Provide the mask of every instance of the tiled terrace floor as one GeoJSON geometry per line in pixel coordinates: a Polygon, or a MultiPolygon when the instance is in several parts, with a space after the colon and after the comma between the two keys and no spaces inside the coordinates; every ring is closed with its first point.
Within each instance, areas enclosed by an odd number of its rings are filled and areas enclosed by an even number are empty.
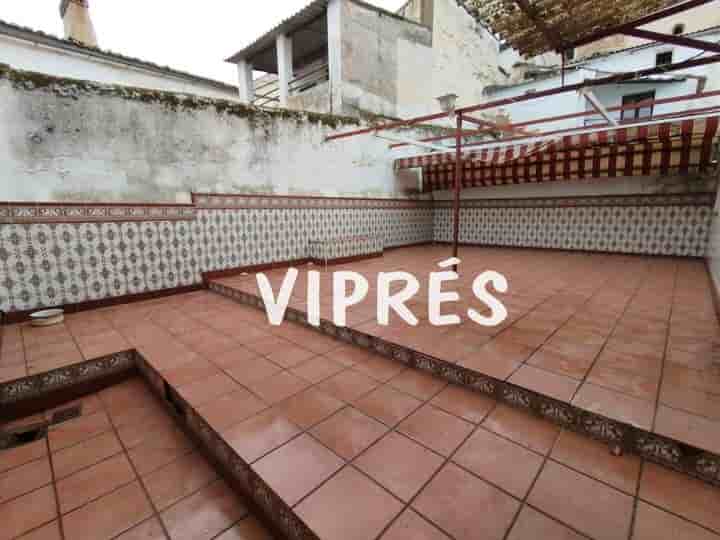
{"type": "MultiPolygon", "coordinates": [[[[249,515],[247,507],[207,463],[173,422],[141,379],[134,379],[81,399],[82,416],[52,427],[46,438],[13,449],[0,451],[0,539],[45,540],[97,540],[115,538],[119,540],[211,540],[271,540],[270,536],[257,519],[249,515]]],[[[51,416],[49,411],[15,423],[35,422],[51,416]]]]}
{"type": "MultiPolygon", "coordinates": [[[[348,325],[384,339],[598,413],[720,454],[720,356],[718,350],[720,331],[714,310],[709,280],[702,260],[571,253],[536,250],[461,248],[460,281],[444,284],[444,290],[458,290],[461,302],[443,306],[443,313],[458,313],[464,321],[461,326],[435,327],[428,322],[427,289],[429,272],[441,270],[435,264],[451,255],[448,247],[425,247],[394,250],[379,258],[328,268],[332,271],[353,270],[367,277],[371,288],[366,300],[349,310],[348,325]],[[376,324],[376,273],[400,270],[413,273],[422,282],[419,296],[407,304],[421,322],[413,328],[394,316],[389,327],[376,324]],[[465,316],[468,307],[479,307],[471,288],[474,277],[484,270],[495,270],[508,277],[509,293],[497,295],[509,310],[509,318],[497,328],[483,328],[465,316]]],[[[254,275],[218,279],[221,284],[260,296],[254,275]]],[[[321,315],[331,320],[331,273],[324,272],[321,279],[321,315]]],[[[299,275],[290,306],[306,311],[306,273],[299,275]]],[[[281,269],[266,273],[277,293],[286,271],[281,269]]]]}
{"type": "MultiPolygon", "coordinates": [[[[202,415],[323,540],[474,539],[710,539],[720,536],[720,490],[631,456],[611,457],[604,445],[561,430],[551,424],[357,348],[346,346],[314,331],[291,325],[270,328],[263,313],[210,293],[202,292],[70,316],[62,328],[38,330],[12,326],[8,348],[16,360],[36,341],[53,343],[52,335],[63,335],[82,350],[81,336],[93,343],[105,343],[104,335],[119,348],[135,347],[202,415]]],[[[114,415],[153,419],[152,405],[119,399],[114,415]]],[[[177,477],[186,486],[204,466],[199,463],[177,477]]],[[[599,265],[593,258],[583,268],[589,281],[599,265]]],[[[129,440],[148,431],[139,424],[127,434],[129,440]]],[[[20,510],[3,504],[0,510],[11,516],[20,510]]],[[[152,454],[140,462],[153,463],[152,454]]],[[[623,258],[628,267],[639,264],[623,258]]]]}

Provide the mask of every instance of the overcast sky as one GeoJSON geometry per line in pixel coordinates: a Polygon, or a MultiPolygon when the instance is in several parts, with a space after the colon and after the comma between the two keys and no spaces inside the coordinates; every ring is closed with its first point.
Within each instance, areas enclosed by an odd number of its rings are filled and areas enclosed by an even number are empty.
{"type": "MultiPolygon", "coordinates": [[[[308,4],[311,0],[90,0],[91,14],[101,48],[165,65],[200,75],[236,84],[236,69],[224,60],[308,4]]],[[[62,37],[63,31],[59,11],[60,0],[0,0],[0,19],[62,37]]],[[[365,0],[388,10],[398,10],[407,0],[365,0]]]]}

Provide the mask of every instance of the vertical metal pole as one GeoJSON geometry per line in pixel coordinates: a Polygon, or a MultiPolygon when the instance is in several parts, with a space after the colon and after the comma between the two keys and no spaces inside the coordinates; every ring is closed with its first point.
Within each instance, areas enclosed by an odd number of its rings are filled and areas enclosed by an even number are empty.
{"type": "MultiPolygon", "coordinates": [[[[460,206],[460,194],[462,183],[463,170],[462,155],[462,128],[463,122],[462,117],[462,113],[458,113],[456,118],[457,122],[456,133],[456,156],[455,179],[454,208],[453,252],[453,257],[458,257],[460,206]]],[[[453,268],[456,273],[458,269],[456,264],[453,268]]]]}

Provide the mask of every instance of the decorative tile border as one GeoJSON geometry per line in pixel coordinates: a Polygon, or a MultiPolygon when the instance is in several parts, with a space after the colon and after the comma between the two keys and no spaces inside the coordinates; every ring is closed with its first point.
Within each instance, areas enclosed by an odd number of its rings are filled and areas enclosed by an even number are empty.
{"type": "Polygon", "coordinates": [[[297,196],[263,195],[205,194],[192,193],[192,199],[197,208],[212,209],[368,209],[372,208],[385,209],[412,208],[432,208],[433,202],[429,200],[366,198],[297,196]]]}
{"type": "Polygon", "coordinates": [[[196,208],[192,205],[119,204],[101,203],[96,204],[88,203],[37,203],[8,202],[0,204],[0,224],[70,223],[109,222],[164,221],[193,221],[196,217],[196,208]]]}
{"type": "MultiPolygon", "coordinates": [[[[330,321],[322,320],[319,329],[308,324],[306,313],[293,308],[287,308],[286,319],[309,327],[346,343],[370,350],[413,368],[422,370],[447,381],[486,395],[504,403],[550,421],[564,428],[606,443],[615,452],[629,452],[656,463],[720,487],[720,456],[680,442],[601,415],[492,377],[353,329],[337,327],[330,321]]],[[[213,282],[208,285],[211,290],[241,303],[264,310],[262,298],[213,282]]]]}
{"type": "Polygon", "coordinates": [[[134,365],[134,352],[130,350],[112,354],[101,358],[67,366],[8,382],[0,384],[0,407],[5,407],[23,401],[39,399],[50,393],[67,389],[73,386],[103,378],[132,369],[134,365]]]}
{"type": "MultiPolygon", "coordinates": [[[[711,193],[698,193],[696,194],[659,195],[598,196],[547,198],[465,199],[461,199],[461,208],[550,208],[628,206],[714,206],[715,195],[711,193]]],[[[437,200],[433,202],[435,208],[453,208],[453,200],[437,200]]]]}

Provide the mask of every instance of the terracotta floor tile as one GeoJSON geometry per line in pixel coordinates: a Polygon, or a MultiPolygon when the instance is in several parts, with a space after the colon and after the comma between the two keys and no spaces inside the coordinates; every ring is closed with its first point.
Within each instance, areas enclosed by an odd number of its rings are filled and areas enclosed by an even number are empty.
{"type": "Polygon", "coordinates": [[[39,488],[50,484],[52,480],[52,474],[49,460],[46,456],[35,461],[30,462],[0,474],[0,504],[39,488]]]}
{"type": "Polygon", "coordinates": [[[273,540],[273,538],[268,530],[254,517],[250,516],[242,520],[216,538],[216,540],[273,540]]]}
{"type": "Polygon", "coordinates": [[[56,479],[62,479],[80,470],[98,463],[123,451],[121,444],[114,432],[106,432],[106,433],[85,441],[81,443],[56,452],[52,455],[53,467],[56,479]]]}
{"type": "Polygon", "coordinates": [[[358,455],[387,432],[387,427],[375,420],[366,416],[355,409],[348,407],[332,416],[311,430],[312,435],[344,459],[349,460],[358,455]]]}
{"type": "Polygon", "coordinates": [[[168,465],[146,476],[144,480],[148,493],[158,510],[162,510],[210,483],[217,477],[216,473],[199,453],[193,453],[180,457],[168,465]]]}
{"type": "Polygon", "coordinates": [[[195,382],[182,386],[177,389],[181,396],[191,405],[196,407],[204,403],[218,399],[222,396],[236,391],[242,388],[236,381],[226,374],[223,373],[195,382]]]}
{"type": "Polygon", "coordinates": [[[546,421],[531,415],[530,413],[501,404],[487,417],[483,424],[486,428],[498,434],[511,439],[521,445],[541,454],[546,454],[550,451],[559,431],[558,427],[546,421]]]}
{"type": "Polygon", "coordinates": [[[655,408],[654,403],[643,400],[589,383],[584,383],[571,403],[586,410],[648,430],[651,426],[655,408]]]}
{"type": "Polygon", "coordinates": [[[478,429],[466,443],[462,445],[454,457],[453,461],[494,484],[501,487],[520,499],[524,498],[541,467],[544,461],[539,455],[483,429],[478,429]]]}
{"type": "Polygon", "coordinates": [[[650,463],[646,463],[643,469],[639,494],[640,498],[680,516],[684,517],[716,532],[720,533],[720,514],[717,510],[720,506],[720,490],[700,481],[650,463]]]}
{"type": "Polygon", "coordinates": [[[435,395],[448,384],[443,380],[418,370],[408,369],[391,379],[388,384],[393,387],[417,398],[421,400],[425,400],[429,399],[435,395]]]}
{"type": "Polygon", "coordinates": [[[66,539],[78,540],[103,540],[113,538],[143,521],[152,515],[152,508],[138,482],[133,482],[62,517],[66,539]]]}
{"type": "Polygon", "coordinates": [[[233,349],[239,344],[236,340],[220,332],[211,329],[207,329],[177,336],[179,339],[195,352],[207,358],[211,358],[233,349]]]}
{"type": "Polygon", "coordinates": [[[476,424],[480,423],[495,406],[497,402],[493,399],[489,397],[455,385],[450,385],[431,400],[431,403],[437,407],[462,418],[468,421],[476,424]]]}
{"type": "Polygon", "coordinates": [[[323,540],[373,540],[402,509],[402,503],[390,495],[381,488],[352,467],[347,467],[339,473],[296,507],[296,511],[300,518],[323,540]]]}
{"type": "Polygon", "coordinates": [[[260,476],[282,499],[288,506],[293,506],[343,466],[344,461],[308,435],[302,435],[269,454],[254,464],[253,468],[260,476]]]}
{"type": "Polygon", "coordinates": [[[136,477],[128,459],[124,454],[119,454],[104,461],[80,471],[68,477],[57,482],[57,489],[61,513],[65,514],[81,506],[90,501],[108,493],[119,487],[132,482],[136,477]]]}
{"type": "Polygon", "coordinates": [[[210,540],[247,514],[247,509],[245,505],[222,479],[202,489],[161,513],[161,518],[165,524],[170,535],[173,540],[210,540]]]}
{"type": "Polygon", "coordinates": [[[690,444],[714,453],[720,453],[720,421],[716,421],[661,405],[658,407],[655,425],[655,432],[690,444]]]}
{"type": "Polygon", "coordinates": [[[116,540],[167,540],[163,527],[158,518],[154,517],[134,527],[128,531],[118,536],[116,540]]]}
{"type": "Polygon", "coordinates": [[[304,429],[308,429],[318,423],[324,420],[345,406],[344,403],[329,395],[314,389],[310,388],[300,393],[295,395],[281,403],[277,407],[290,421],[304,429]]]}
{"type": "Polygon", "coordinates": [[[396,376],[407,368],[402,363],[377,355],[354,364],[353,369],[368,376],[380,382],[386,382],[396,376]]]}
{"type": "Polygon", "coordinates": [[[43,457],[47,454],[47,446],[44,439],[10,449],[4,450],[0,452],[0,473],[7,471],[43,457]]]}
{"type": "Polygon", "coordinates": [[[720,394],[711,394],[691,388],[668,384],[667,380],[664,380],[660,393],[660,402],[673,408],[681,410],[716,421],[720,421],[720,394]]]}
{"type": "Polygon", "coordinates": [[[282,371],[281,367],[259,355],[248,359],[241,364],[234,367],[225,369],[226,373],[239,383],[246,386],[265,380],[282,371]]]}
{"type": "Polygon", "coordinates": [[[563,430],[551,454],[552,458],[593,477],[598,480],[609,484],[631,495],[635,494],[639,478],[640,460],[637,456],[627,454],[623,456],[614,456],[610,453],[607,445],[584,436],[563,430]]]}
{"type": "Polygon", "coordinates": [[[184,363],[181,365],[168,370],[162,370],[162,375],[172,386],[177,387],[193,383],[222,373],[221,369],[213,363],[204,358],[197,356],[194,360],[184,363]]]}
{"type": "Polygon", "coordinates": [[[411,509],[408,509],[401,514],[382,537],[382,540],[450,540],[448,536],[411,509]]]}
{"type": "Polygon", "coordinates": [[[62,540],[62,536],[60,530],[59,522],[57,520],[32,531],[21,537],[17,540],[62,540]]]}
{"type": "Polygon", "coordinates": [[[0,540],[10,540],[53,520],[57,517],[57,508],[53,486],[47,486],[34,491],[5,503],[0,504],[0,540]]]}
{"type": "Polygon", "coordinates": [[[659,390],[659,378],[645,376],[635,372],[596,364],[591,370],[587,377],[587,381],[599,386],[611,389],[641,399],[654,402],[657,398],[659,390]]]}
{"type": "Polygon", "coordinates": [[[264,353],[267,358],[273,362],[285,368],[290,368],[298,365],[316,356],[316,353],[303,348],[293,343],[286,342],[278,345],[268,350],[264,353]]]}
{"type": "Polygon", "coordinates": [[[53,452],[89,439],[111,429],[111,425],[108,417],[106,413],[101,411],[90,415],[80,417],[58,425],[50,429],[48,436],[50,447],[53,452]]]}
{"type": "Polygon", "coordinates": [[[401,421],[408,416],[422,405],[421,401],[409,395],[399,391],[387,385],[383,385],[369,394],[359,400],[355,404],[356,408],[367,415],[377,419],[390,427],[394,427],[401,421]]]}
{"type": "Polygon", "coordinates": [[[21,365],[17,365],[2,367],[0,367],[0,383],[8,382],[26,377],[28,374],[26,366],[23,364],[19,364],[21,365]]]}
{"type": "Polygon", "coordinates": [[[473,429],[473,425],[430,405],[425,405],[402,422],[397,429],[413,439],[445,456],[449,456],[465,439],[473,429]]]}
{"type": "Polygon", "coordinates": [[[584,540],[586,537],[575,532],[564,525],[547,517],[529,506],[525,506],[521,511],[507,539],[508,540],[525,540],[535,538],[539,539],[566,540],[584,540]]]}
{"type": "Polygon", "coordinates": [[[378,382],[360,373],[353,370],[347,370],[328,379],[317,385],[318,389],[331,395],[344,402],[351,403],[359,399],[379,386],[378,382]]]}
{"type": "Polygon", "coordinates": [[[540,394],[565,402],[569,401],[576,391],[581,382],[572,378],[540,369],[532,366],[523,365],[509,378],[509,382],[534,391],[540,394]]]}
{"type": "Polygon", "coordinates": [[[528,498],[528,503],[559,520],[588,535],[599,540],[628,539],[633,508],[633,498],[553,462],[549,461],[543,469],[528,498]]]}
{"type": "Polygon", "coordinates": [[[258,357],[258,353],[244,346],[238,346],[230,350],[209,358],[211,362],[221,369],[228,370],[245,365],[249,361],[258,357]]]}
{"type": "Polygon", "coordinates": [[[582,380],[592,365],[592,360],[581,359],[563,354],[547,348],[543,347],[532,355],[527,361],[527,364],[536,366],[543,369],[580,380],[582,380]]]}
{"type": "Polygon", "coordinates": [[[166,433],[173,431],[176,427],[172,419],[165,410],[153,411],[145,417],[140,417],[136,421],[126,423],[117,428],[118,435],[121,441],[126,448],[130,449],[145,442],[152,437],[157,437],[160,432],[166,433]]]}
{"type": "Polygon", "coordinates": [[[452,464],[447,464],[421,493],[413,503],[413,508],[456,538],[481,538],[491,540],[499,540],[503,538],[520,506],[519,502],[494,487],[452,464]]]}
{"type": "Polygon", "coordinates": [[[634,523],[633,540],[717,540],[718,536],[703,528],[641,501],[639,500],[634,523]]]}
{"type": "Polygon", "coordinates": [[[174,426],[168,429],[153,430],[153,436],[147,438],[141,443],[128,450],[128,455],[138,474],[142,476],[146,475],[174,461],[181,456],[190,453],[194,447],[179,427],[174,426]]]}
{"type": "Polygon", "coordinates": [[[441,457],[403,436],[396,433],[391,432],[356,459],[355,466],[365,472],[398,497],[407,502],[413,497],[440,467],[444,461],[441,457]]]}
{"type": "Polygon", "coordinates": [[[283,372],[258,382],[254,383],[249,386],[250,390],[257,395],[264,401],[269,404],[275,404],[303,391],[310,386],[310,383],[288,372],[283,372]]]}
{"type": "Polygon", "coordinates": [[[346,369],[346,366],[338,363],[325,356],[317,356],[296,366],[289,371],[299,377],[312,383],[317,383],[338,373],[346,369]]]}
{"type": "Polygon", "coordinates": [[[266,404],[247,390],[242,388],[234,392],[222,396],[216,399],[201,405],[197,408],[198,413],[215,429],[220,431],[249,418],[254,415],[267,408],[266,404]]]}
{"type": "Polygon", "coordinates": [[[337,348],[326,354],[331,359],[348,367],[351,367],[356,364],[374,356],[373,352],[363,349],[353,345],[345,345],[337,348]]]}
{"type": "Polygon", "coordinates": [[[300,432],[297,426],[291,422],[279,410],[269,409],[222,432],[222,436],[245,461],[253,462],[274,449],[290,440],[300,432]]]}

